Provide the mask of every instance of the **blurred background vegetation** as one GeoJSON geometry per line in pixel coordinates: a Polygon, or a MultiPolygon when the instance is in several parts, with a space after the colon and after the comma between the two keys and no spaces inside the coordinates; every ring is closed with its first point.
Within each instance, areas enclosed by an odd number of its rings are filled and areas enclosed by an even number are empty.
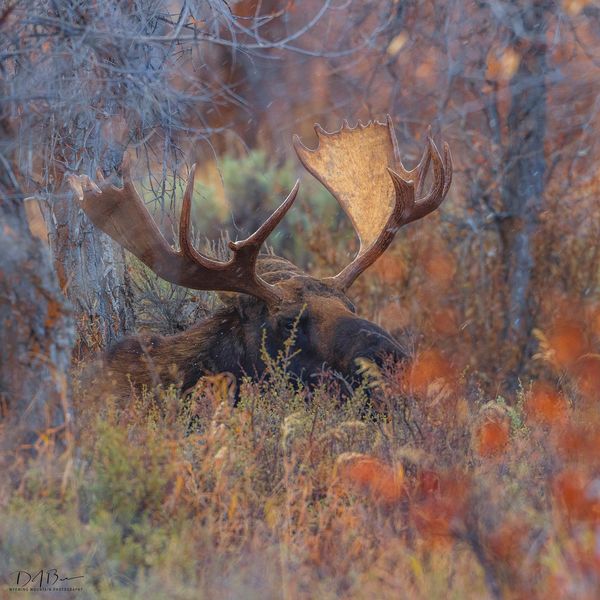
{"type": "Polygon", "coordinates": [[[600,594],[600,410],[600,170],[600,6],[592,0],[387,1],[282,0],[89,2],[29,0],[0,6],[0,463],[5,474],[0,490],[0,574],[59,566],[62,575],[85,574],[81,597],[280,598],[597,598],[600,594]],[[356,240],[337,204],[292,157],[292,133],[313,148],[315,120],[331,132],[347,119],[381,119],[392,114],[405,162],[412,167],[420,156],[427,126],[452,149],[456,172],[449,196],[437,212],[403,230],[389,250],[351,289],[359,313],[398,336],[411,354],[404,365],[377,370],[365,363],[363,385],[351,393],[332,375],[312,392],[291,385],[283,363],[270,362],[271,381],[243,382],[240,407],[231,408],[235,385],[226,374],[203,378],[185,399],[177,388],[136,395],[125,408],[87,386],[82,372],[97,354],[132,331],[179,332],[213,312],[219,301],[214,294],[181,289],[158,280],[88,222],[64,182],[69,173],[103,174],[120,181],[123,157],[130,158],[136,185],[168,240],[175,240],[182,189],[193,162],[197,164],[192,221],[198,247],[222,256],[226,240],[247,237],[301,177],[301,196],[269,241],[273,250],[317,276],[336,273],[356,252],[356,240]],[[382,411],[362,420],[367,394],[382,411]]]}

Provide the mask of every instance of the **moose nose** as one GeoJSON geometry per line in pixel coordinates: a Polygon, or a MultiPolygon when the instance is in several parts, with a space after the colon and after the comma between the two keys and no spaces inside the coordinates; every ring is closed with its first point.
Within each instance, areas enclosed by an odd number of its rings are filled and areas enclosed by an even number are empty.
{"type": "Polygon", "coordinates": [[[336,368],[342,371],[349,372],[355,370],[355,359],[360,358],[370,359],[380,364],[385,357],[390,355],[396,360],[401,360],[407,356],[398,343],[387,332],[376,325],[364,319],[343,317],[336,324],[333,344],[334,356],[333,362],[336,368]]]}

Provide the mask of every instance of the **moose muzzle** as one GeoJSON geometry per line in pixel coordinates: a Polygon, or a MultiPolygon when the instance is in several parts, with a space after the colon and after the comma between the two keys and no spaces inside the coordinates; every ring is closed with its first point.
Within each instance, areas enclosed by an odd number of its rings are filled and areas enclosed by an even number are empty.
{"type": "Polygon", "coordinates": [[[381,366],[386,358],[390,357],[394,360],[400,360],[406,357],[406,353],[398,343],[384,330],[368,320],[355,317],[343,317],[338,320],[334,329],[333,354],[331,365],[337,370],[345,374],[354,374],[357,370],[356,358],[366,358],[381,366]]]}

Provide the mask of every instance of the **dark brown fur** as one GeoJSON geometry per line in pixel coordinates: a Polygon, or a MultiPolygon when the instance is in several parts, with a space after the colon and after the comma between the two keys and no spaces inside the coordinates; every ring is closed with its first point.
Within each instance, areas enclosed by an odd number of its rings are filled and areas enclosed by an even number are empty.
{"type": "Polygon", "coordinates": [[[230,371],[237,377],[244,375],[260,375],[265,368],[260,354],[263,341],[270,356],[275,356],[289,337],[293,323],[298,322],[294,350],[300,350],[288,366],[296,376],[306,382],[325,368],[334,369],[350,380],[354,378],[357,358],[363,357],[379,361],[386,354],[402,359],[404,353],[390,335],[376,325],[357,316],[349,299],[333,286],[309,276],[284,259],[272,256],[261,256],[258,262],[258,272],[267,282],[278,286],[288,299],[275,309],[269,309],[265,303],[251,296],[240,294],[227,301],[225,306],[208,319],[180,334],[166,337],[142,335],[125,339],[112,348],[104,359],[111,382],[123,393],[130,389],[131,382],[136,385],[178,384],[186,389],[192,386],[205,374],[230,371]]]}

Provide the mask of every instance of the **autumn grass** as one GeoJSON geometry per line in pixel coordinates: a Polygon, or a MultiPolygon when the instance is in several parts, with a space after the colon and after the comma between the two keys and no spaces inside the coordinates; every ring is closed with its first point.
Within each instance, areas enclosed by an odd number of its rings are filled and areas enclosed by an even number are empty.
{"type": "Polygon", "coordinates": [[[572,396],[548,384],[534,384],[508,400],[467,396],[463,379],[432,353],[415,357],[408,366],[379,370],[364,364],[364,385],[350,395],[337,379],[325,376],[312,392],[296,386],[285,370],[285,351],[270,360],[264,381],[241,383],[239,404],[234,408],[235,382],[226,374],[203,378],[185,399],[175,388],[135,397],[124,408],[108,397],[79,396],[76,407],[78,427],[75,441],[60,458],[40,447],[38,457],[18,466],[18,476],[2,481],[1,572],[57,568],[66,574],[85,574],[83,598],[375,598],[595,597],[600,587],[598,544],[600,505],[598,486],[600,418],[587,388],[598,380],[570,388],[572,396]]]}

